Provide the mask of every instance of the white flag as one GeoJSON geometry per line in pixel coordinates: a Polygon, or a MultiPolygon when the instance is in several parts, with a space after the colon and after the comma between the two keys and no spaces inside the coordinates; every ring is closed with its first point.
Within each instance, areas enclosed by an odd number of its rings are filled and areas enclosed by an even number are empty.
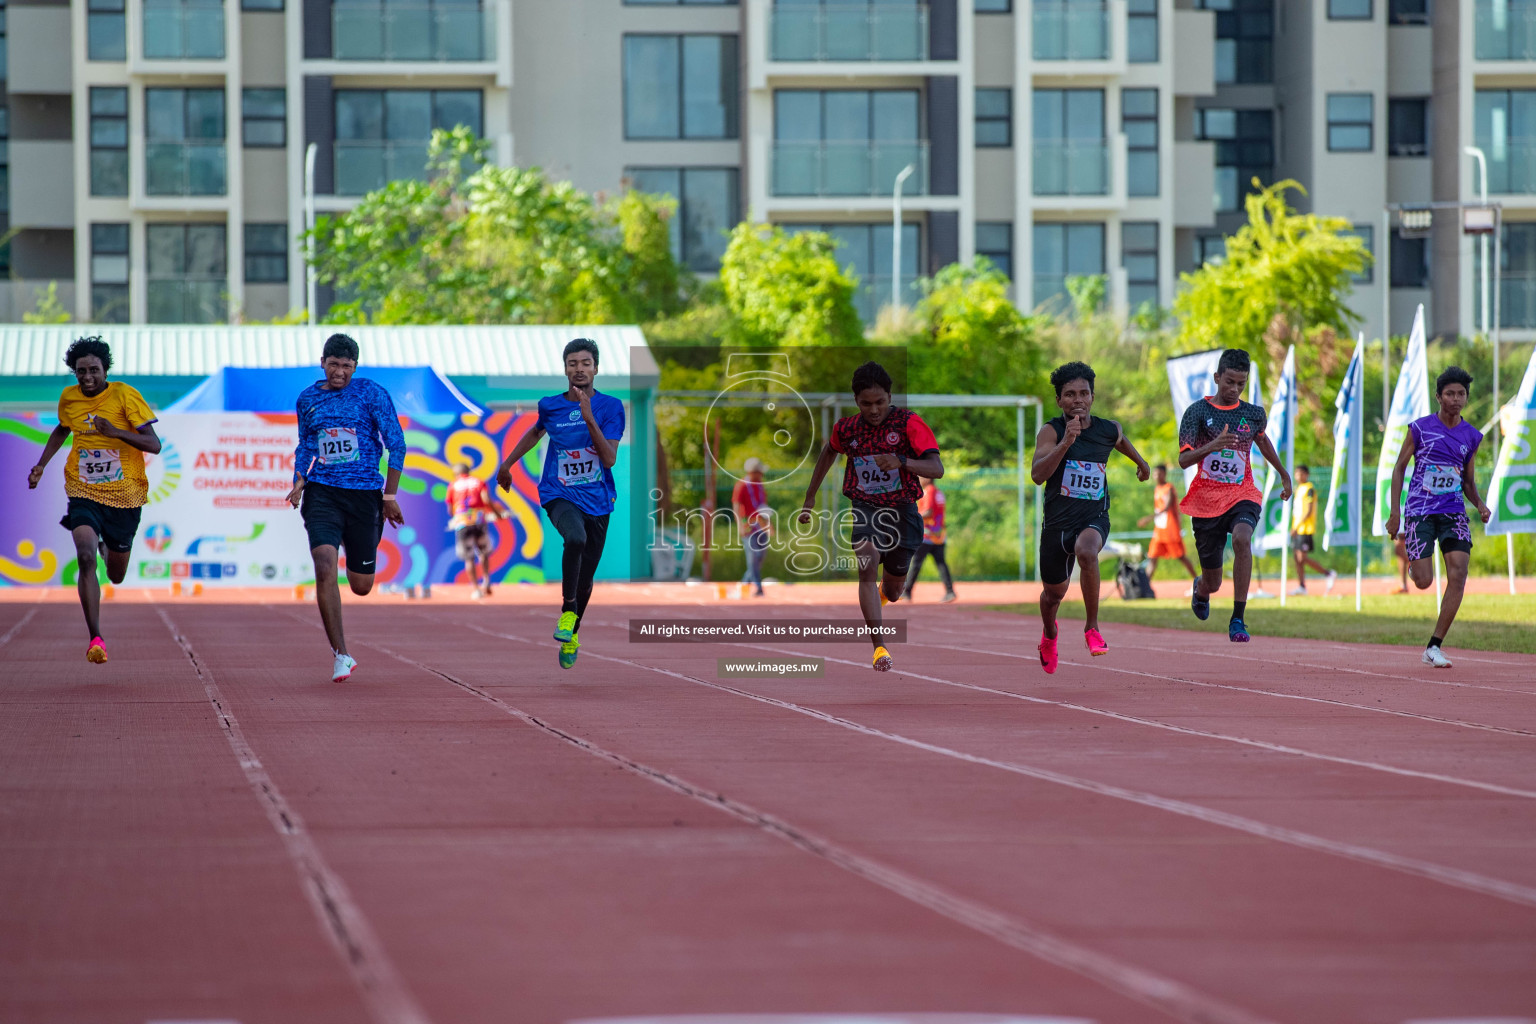
{"type": "Polygon", "coordinates": [[[1372,532],[1374,536],[1385,536],[1385,522],[1391,507],[1390,492],[1392,474],[1410,423],[1429,414],[1429,391],[1425,345],[1424,313],[1422,303],[1416,311],[1408,347],[1394,390],[1378,463],[1375,493],[1375,509],[1372,532]]]}
{"type": "Polygon", "coordinates": [[[1333,427],[1334,453],[1329,489],[1329,500],[1324,519],[1323,549],[1327,552],[1333,545],[1348,546],[1360,543],[1358,512],[1360,506],[1361,478],[1364,337],[1362,332],[1357,339],[1357,344],[1336,398],[1336,413],[1333,427]]]}
{"type": "MultiPolygon", "coordinates": [[[[1294,344],[1288,348],[1275,398],[1267,419],[1264,434],[1270,439],[1289,472],[1293,469],[1296,398],[1294,344]]],[[[1276,485],[1279,474],[1269,469],[1262,488],[1261,515],[1261,529],[1255,532],[1255,549],[1262,552],[1270,547],[1283,548],[1288,541],[1290,502],[1280,502],[1276,485]],[[1275,492],[1272,502],[1271,490],[1275,492]]],[[[1263,460],[1255,444],[1249,460],[1263,460]]]]}
{"type": "Polygon", "coordinates": [[[1485,528],[1487,535],[1536,532],[1536,352],[1533,352],[1517,395],[1500,410],[1499,421],[1503,439],[1489,491],[1489,500],[1492,516],[1485,528]]]}

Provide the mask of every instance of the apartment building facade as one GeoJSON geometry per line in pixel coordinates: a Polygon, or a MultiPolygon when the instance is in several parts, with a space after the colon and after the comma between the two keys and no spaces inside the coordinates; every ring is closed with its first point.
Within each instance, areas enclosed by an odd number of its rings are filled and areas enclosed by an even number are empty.
{"type": "MultiPolygon", "coordinates": [[[[298,234],[305,224],[305,149],[314,145],[315,208],[342,211],[387,180],[421,174],[430,130],[464,123],[491,140],[496,161],[537,166],[592,192],[634,187],[679,197],[673,247],[685,264],[706,275],[717,267],[727,229],[742,217],[831,232],[861,280],[865,316],[944,264],[983,253],[1009,273],[1021,304],[1062,304],[1067,275],[1106,274],[1116,308],[1171,303],[1180,273],[1220,254],[1222,234],[1236,227],[1249,178],[1297,177],[1309,186],[1309,208],[1348,217],[1375,250],[1383,239],[1382,204],[1471,197],[1476,184],[1461,146],[1482,144],[1490,159],[1490,191],[1506,206],[1503,321],[1536,320],[1536,185],[1525,105],[1536,93],[1536,17],[1517,0],[1356,0],[204,0],[9,1],[5,30],[11,279],[0,312],[15,320],[49,280],[79,320],[161,322],[270,318],[306,304],[298,234]],[[893,184],[905,168],[900,266],[893,267],[893,184]]],[[[1471,246],[1447,218],[1429,240],[1392,238],[1391,282],[1374,270],[1359,281],[1355,306],[1377,332],[1387,302],[1396,332],[1419,300],[1429,303],[1439,330],[1476,328],[1471,246]]]]}

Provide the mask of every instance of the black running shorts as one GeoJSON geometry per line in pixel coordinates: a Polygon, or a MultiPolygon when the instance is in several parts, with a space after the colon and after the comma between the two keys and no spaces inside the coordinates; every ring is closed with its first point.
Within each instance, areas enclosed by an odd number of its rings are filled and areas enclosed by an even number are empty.
{"type": "Polygon", "coordinates": [[[1435,513],[1425,516],[1406,519],[1402,532],[1409,559],[1413,561],[1432,557],[1435,544],[1438,540],[1442,552],[1463,551],[1469,553],[1472,549],[1470,518],[1464,513],[1435,513]]]}
{"type": "Polygon", "coordinates": [[[1039,576],[1042,583],[1053,585],[1068,582],[1075,563],[1075,546],[1082,530],[1095,530],[1100,536],[1101,544],[1107,540],[1110,529],[1110,521],[1107,511],[1086,522],[1079,524],[1053,525],[1045,527],[1042,532],[1038,556],[1039,576]]]}
{"type": "Polygon", "coordinates": [[[348,570],[365,575],[374,574],[377,569],[377,550],[383,528],[382,491],[345,489],[309,481],[303,491],[301,510],[311,549],[327,546],[345,549],[348,570]]]}
{"type": "Polygon", "coordinates": [[[1257,529],[1261,513],[1259,503],[1249,500],[1238,502],[1220,516],[1210,517],[1191,517],[1197,552],[1202,569],[1220,569],[1223,565],[1227,538],[1238,524],[1244,522],[1257,529]]]}
{"type": "Polygon", "coordinates": [[[923,530],[922,517],[914,503],[892,506],[878,506],[852,499],[851,544],[856,546],[865,541],[871,542],[880,554],[880,561],[888,575],[906,577],[912,559],[922,542],[923,530]]]}
{"type": "Polygon", "coordinates": [[[122,553],[130,551],[141,519],[142,507],[120,508],[101,504],[91,499],[69,496],[66,514],[60,521],[60,525],[71,531],[81,526],[87,526],[93,529],[109,551],[122,553]]]}

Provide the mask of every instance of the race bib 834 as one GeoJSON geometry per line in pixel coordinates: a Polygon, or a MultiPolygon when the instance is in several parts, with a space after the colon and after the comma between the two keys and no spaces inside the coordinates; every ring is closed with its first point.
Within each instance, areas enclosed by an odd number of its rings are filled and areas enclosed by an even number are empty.
{"type": "Polygon", "coordinates": [[[1210,453],[1201,463],[1203,476],[1215,482],[1229,484],[1240,484],[1245,480],[1249,456],[1247,452],[1231,449],[1224,449],[1210,453]]]}

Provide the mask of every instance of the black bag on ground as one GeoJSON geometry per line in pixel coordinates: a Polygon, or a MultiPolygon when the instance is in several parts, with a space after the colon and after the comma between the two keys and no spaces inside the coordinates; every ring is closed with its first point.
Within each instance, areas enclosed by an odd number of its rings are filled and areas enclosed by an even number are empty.
{"type": "Polygon", "coordinates": [[[1156,597],[1150,579],[1143,565],[1122,560],[1118,563],[1115,579],[1120,596],[1123,600],[1146,599],[1156,597]]]}

